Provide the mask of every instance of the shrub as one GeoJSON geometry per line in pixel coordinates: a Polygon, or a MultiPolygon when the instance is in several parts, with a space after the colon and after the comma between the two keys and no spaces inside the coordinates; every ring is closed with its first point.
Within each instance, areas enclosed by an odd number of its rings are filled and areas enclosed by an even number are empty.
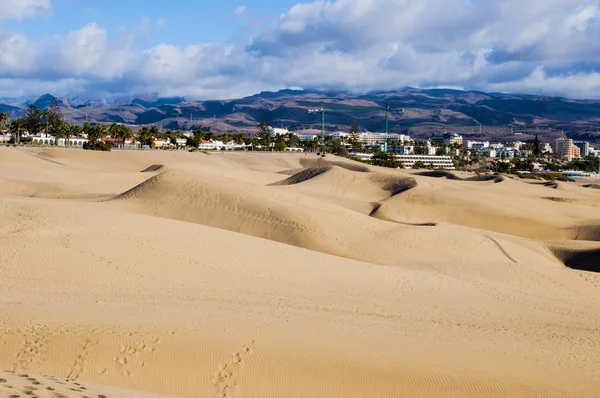
{"type": "Polygon", "coordinates": [[[570,182],[574,181],[564,176],[560,176],[558,177],[557,178],[558,181],[566,182],[570,182]]]}
{"type": "Polygon", "coordinates": [[[413,164],[412,169],[421,169],[426,168],[426,166],[423,161],[418,161],[413,164]]]}
{"type": "Polygon", "coordinates": [[[109,143],[102,141],[95,141],[93,142],[85,142],[82,146],[84,150],[107,151],[111,151],[112,147],[113,146],[109,143]]]}
{"type": "Polygon", "coordinates": [[[393,168],[403,167],[401,163],[396,160],[395,155],[387,153],[381,152],[376,152],[371,159],[371,164],[377,166],[393,168]]]}

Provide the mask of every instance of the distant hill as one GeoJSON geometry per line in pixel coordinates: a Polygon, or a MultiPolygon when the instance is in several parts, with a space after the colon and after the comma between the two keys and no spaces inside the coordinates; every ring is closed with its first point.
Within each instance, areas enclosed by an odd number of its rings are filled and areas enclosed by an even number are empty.
{"type": "MultiPolygon", "coordinates": [[[[592,141],[600,141],[600,100],[574,100],[556,97],[464,91],[448,89],[419,89],[407,87],[397,90],[355,94],[343,91],[295,90],[283,90],[276,92],[264,92],[244,98],[222,101],[188,101],[182,97],[161,98],[156,94],[99,98],[60,98],[59,103],[67,120],[72,123],[105,123],[120,122],[136,126],[155,124],[164,128],[188,130],[203,127],[216,133],[231,132],[253,133],[262,117],[266,116],[272,125],[293,130],[320,130],[320,115],[307,112],[322,105],[338,112],[326,113],[326,127],[327,131],[346,130],[355,122],[363,131],[384,131],[384,106],[390,105],[389,126],[390,132],[407,132],[417,137],[426,136],[436,131],[451,130],[462,133],[474,139],[497,138],[513,135],[512,139],[531,139],[535,133],[552,140],[564,131],[573,136],[582,136],[592,141]],[[378,109],[378,111],[364,111],[368,109],[378,109]]],[[[0,101],[0,109],[10,113],[11,117],[18,117],[24,113],[29,102],[45,110],[52,102],[52,95],[46,94],[31,102],[0,101]]]]}

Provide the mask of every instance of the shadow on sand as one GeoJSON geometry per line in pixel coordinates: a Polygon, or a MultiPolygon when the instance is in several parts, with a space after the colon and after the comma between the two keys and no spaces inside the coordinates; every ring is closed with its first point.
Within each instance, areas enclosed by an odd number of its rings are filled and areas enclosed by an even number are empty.
{"type": "Polygon", "coordinates": [[[568,267],[576,270],[600,273],[600,249],[578,250],[556,249],[553,251],[555,256],[568,267]]]}

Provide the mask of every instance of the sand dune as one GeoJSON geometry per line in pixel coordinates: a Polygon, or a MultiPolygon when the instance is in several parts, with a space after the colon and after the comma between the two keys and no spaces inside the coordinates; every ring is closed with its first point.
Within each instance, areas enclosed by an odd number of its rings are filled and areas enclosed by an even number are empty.
{"type": "Polygon", "coordinates": [[[505,261],[506,257],[489,239],[467,229],[441,227],[431,230],[430,224],[386,223],[364,214],[353,211],[352,206],[343,206],[351,200],[371,206],[370,200],[389,198],[413,186],[415,182],[410,178],[352,171],[335,166],[315,175],[315,167],[295,175],[293,185],[303,185],[302,189],[290,191],[277,187],[264,187],[238,182],[227,181],[202,172],[180,171],[167,171],[153,177],[132,189],[109,200],[102,207],[140,213],[210,226],[351,259],[389,265],[397,264],[400,259],[424,262],[438,262],[451,258],[477,262],[484,252],[492,256],[490,260],[505,261]],[[313,197],[298,195],[307,190],[322,193],[313,197]],[[425,259],[421,252],[426,250],[430,253],[425,259]],[[469,252],[466,248],[474,246],[478,248],[469,252]],[[334,189],[327,195],[327,187],[334,189]],[[451,239],[459,235],[461,240],[451,239]],[[355,190],[354,185],[364,188],[355,190]]]}
{"type": "Polygon", "coordinates": [[[591,197],[573,199],[570,192],[566,192],[552,201],[548,201],[548,191],[546,187],[510,180],[499,183],[489,182],[469,182],[440,180],[438,184],[423,185],[423,180],[416,176],[418,187],[400,195],[396,196],[382,203],[377,212],[376,217],[388,220],[417,223],[430,222],[444,222],[534,239],[565,239],[596,240],[600,239],[600,212],[591,197]],[[568,201],[574,204],[570,206],[563,206],[568,201]]]}
{"type": "Polygon", "coordinates": [[[478,181],[476,182],[485,181],[493,181],[494,183],[498,183],[504,181],[504,177],[490,174],[478,175],[471,176],[464,178],[465,177],[460,177],[453,173],[446,171],[434,171],[428,171],[415,173],[420,176],[439,178],[446,178],[451,180],[472,181],[478,181]]]}
{"type": "Polygon", "coordinates": [[[0,369],[16,373],[0,373],[0,396],[25,395],[25,387],[37,387],[35,395],[66,388],[65,396],[152,396],[143,394],[185,397],[463,397],[597,397],[600,393],[600,286],[598,229],[600,212],[592,203],[600,192],[565,182],[556,190],[514,179],[476,181],[466,176],[434,178],[407,171],[381,169],[333,157],[319,158],[301,154],[179,153],[157,151],[101,153],[63,149],[17,149],[0,147],[0,272],[0,369]]]}
{"type": "Polygon", "coordinates": [[[75,380],[20,373],[0,371],[0,397],[5,398],[27,397],[52,398],[81,397],[108,398],[106,397],[121,398],[169,398],[166,396],[139,392],[111,387],[96,385],[75,380]]]}

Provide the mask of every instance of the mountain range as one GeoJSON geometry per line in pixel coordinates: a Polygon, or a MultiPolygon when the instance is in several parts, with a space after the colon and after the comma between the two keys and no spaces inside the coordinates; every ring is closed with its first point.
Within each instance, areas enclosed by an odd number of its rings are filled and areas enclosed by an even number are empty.
{"type": "MultiPolygon", "coordinates": [[[[241,99],[197,101],[187,100],[183,97],[162,98],[157,94],[95,98],[90,97],[56,98],[66,120],[71,123],[110,123],[115,122],[129,124],[134,130],[143,125],[155,124],[163,128],[189,130],[202,127],[216,133],[229,132],[254,133],[260,120],[266,116],[273,127],[284,127],[294,131],[320,131],[321,114],[307,112],[323,105],[328,111],[325,116],[325,126],[328,131],[347,130],[355,122],[362,131],[383,131],[385,127],[384,108],[389,105],[389,132],[410,133],[416,137],[425,137],[433,132],[456,131],[474,139],[512,139],[518,134],[520,140],[531,139],[536,134],[551,140],[565,132],[572,138],[600,142],[600,100],[577,100],[558,97],[466,91],[447,89],[419,89],[408,87],[396,90],[356,94],[344,91],[296,90],[283,90],[276,92],[264,92],[241,99]]],[[[0,98],[0,112],[8,112],[11,118],[23,116],[29,104],[47,110],[54,97],[50,93],[36,98],[0,98]]]]}

